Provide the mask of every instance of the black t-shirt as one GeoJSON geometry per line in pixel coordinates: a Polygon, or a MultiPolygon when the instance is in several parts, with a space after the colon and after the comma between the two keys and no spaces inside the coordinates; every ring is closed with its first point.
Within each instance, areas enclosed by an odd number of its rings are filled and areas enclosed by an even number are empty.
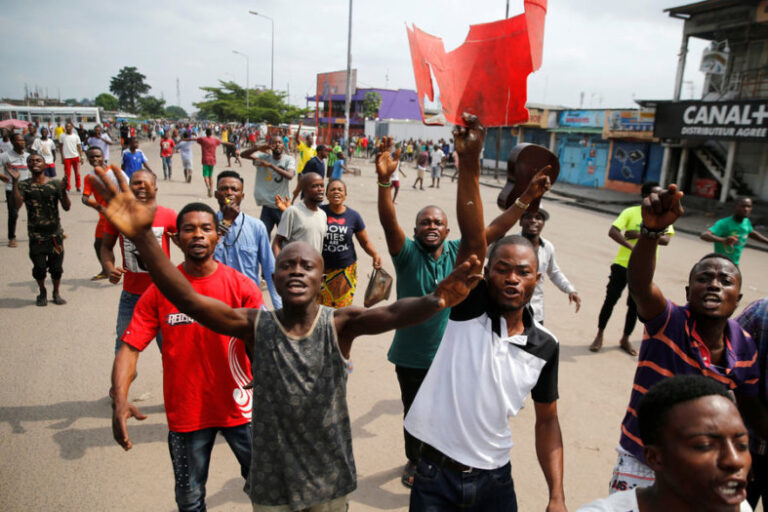
{"type": "Polygon", "coordinates": [[[318,174],[322,177],[325,177],[326,169],[325,163],[321,159],[315,156],[307,162],[304,167],[302,173],[313,172],[318,174]]]}
{"type": "MultiPolygon", "coordinates": [[[[550,403],[559,399],[558,386],[559,344],[553,334],[535,321],[530,305],[526,305],[523,315],[524,329],[523,333],[527,338],[526,346],[520,347],[522,351],[533,357],[533,361],[517,360],[526,373],[540,371],[536,383],[531,390],[531,397],[535,402],[544,403],[550,403]],[[544,361],[543,367],[539,364],[544,361]]],[[[498,306],[491,298],[487,281],[483,279],[470,293],[465,300],[451,309],[450,320],[459,322],[472,320],[485,314],[491,319],[493,331],[500,336],[507,336],[500,333],[501,326],[498,306]]]]}
{"type": "Polygon", "coordinates": [[[324,240],[322,253],[326,270],[346,268],[354,263],[357,259],[354,243],[354,234],[365,229],[365,224],[357,211],[347,207],[343,214],[335,214],[330,209],[330,205],[325,204],[320,207],[327,215],[327,228],[324,240]]]}

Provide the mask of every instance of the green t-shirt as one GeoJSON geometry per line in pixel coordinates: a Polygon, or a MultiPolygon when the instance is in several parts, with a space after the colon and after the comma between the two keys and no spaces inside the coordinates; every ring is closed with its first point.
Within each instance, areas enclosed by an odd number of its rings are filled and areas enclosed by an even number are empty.
{"type": "Polygon", "coordinates": [[[729,257],[738,265],[744,247],[750,234],[754,229],[749,218],[745,218],[740,222],[735,221],[732,215],[728,217],[719,220],[708,230],[715,235],[721,237],[737,236],[738,240],[735,244],[730,246],[717,242],[714,243],[714,252],[725,255],[729,257]]]}
{"type": "MultiPolygon", "coordinates": [[[[458,251],[460,240],[445,241],[440,257],[436,260],[416,241],[407,238],[399,253],[392,257],[397,277],[396,287],[398,299],[409,297],[420,297],[433,292],[437,284],[452,272],[458,251]]],[[[389,361],[397,365],[411,368],[428,369],[440,344],[450,313],[450,309],[444,309],[423,323],[407,328],[397,330],[388,354],[389,361]]]]}
{"type": "MultiPolygon", "coordinates": [[[[628,231],[640,231],[642,222],[641,205],[625,208],[612,224],[615,227],[623,234],[628,231]]],[[[631,250],[621,245],[613,262],[621,266],[627,268],[629,260],[631,254],[631,250]]],[[[674,237],[674,229],[672,225],[667,228],[667,234],[674,237]]],[[[638,239],[632,239],[627,241],[634,246],[638,239]]]]}

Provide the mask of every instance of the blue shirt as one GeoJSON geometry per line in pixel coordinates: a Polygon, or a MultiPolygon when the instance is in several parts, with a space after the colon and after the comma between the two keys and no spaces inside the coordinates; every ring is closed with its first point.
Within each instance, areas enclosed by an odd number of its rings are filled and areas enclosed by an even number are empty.
{"type": "Polygon", "coordinates": [[[318,174],[322,177],[325,177],[326,169],[325,163],[321,159],[316,156],[314,156],[306,163],[301,173],[313,172],[318,174]]]}
{"type": "MultiPolygon", "coordinates": [[[[269,236],[262,221],[241,212],[232,223],[226,236],[221,238],[214,252],[214,258],[228,266],[242,273],[259,285],[261,278],[259,274],[259,266],[261,266],[261,274],[266,282],[274,309],[280,309],[282,305],[281,297],[277,294],[272,278],[275,267],[274,256],[271,249],[269,236]]],[[[220,222],[223,216],[221,212],[217,212],[217,216],[220,222]]]]}
{"type": "Polygon", "coordinates": [[[129,150],[125,150],[122,155],[122,166],[124,171],[129,178],[135,171],[140,170],[147,159],[144,154],[140,149],[137,149],[135,153],[133,153],[129,150]]]}
{"type": "Polygon", "coordinates": [[[332,176],[331,174],[331,179],[341,179],[343,174],[343,170],[342,166],[345,163],[343,159],[339,160],[336,160],[333,165],[332,176]]]}

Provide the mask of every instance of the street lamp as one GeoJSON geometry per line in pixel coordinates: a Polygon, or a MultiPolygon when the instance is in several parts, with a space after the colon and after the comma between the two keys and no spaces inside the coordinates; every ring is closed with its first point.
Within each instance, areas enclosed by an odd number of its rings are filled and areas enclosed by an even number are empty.
{"type": "Polygon", "coordinates": [[[270,90],[274,90],[274,20],[270,17],[260,13],[250,10],[249,9],[249,13],[256,16],[260,16],[267,19],[271,22],[271,71],[270,90]]]}
{"type": "Polygon", "coordinates": [[[246,59],[246,126],[250,125],[249,124],[249,57],[245,54],[236,50],[233,50],[233,53],[241,56],[246,59]]]}

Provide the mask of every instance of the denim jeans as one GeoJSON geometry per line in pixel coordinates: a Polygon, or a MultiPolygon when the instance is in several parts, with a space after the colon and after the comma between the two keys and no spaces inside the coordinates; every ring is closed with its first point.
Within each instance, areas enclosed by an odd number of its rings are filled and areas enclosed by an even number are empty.
{"type": "Polygon", "coordinates": [[[511,473],[511,463],[493,470],[473,469],[467,473],[439,466],[423,455],[418,464],[414,483],[410,497],[410,512],[454,512],[460,510],[464,512],[517,512],[516,496],[511,473]]]}
{"type": "MultiPolygon", "coordinates": [[[[131,320],[133,315],[134,309],[141,295],[127,292],[123,290],[120,297],[116,326],[116,332],[115,353],[116,355],[123,343],[121,339],[131,320]]],[[[156,337],[158,348],[162,353],[162,336],[159,330],[156,337]]]]}
{"type": "Polygon", "coordinates": [[[171,178],[172,162],[172,156],[169,156],[165,157],[161,157],[162,160],[163,170],[164,177],[171,178]]]}
{"type": "Polygon", "coordinates": [[[247,480],[251,459],[251,447],[252,440],[250,422],[236,427],[217,427],[182,433],[169,431],[168,442],[175,478],[175,499],[180,512],[202,512],[206,511],[205,498],[206,494],[205,487],[207,480],[211,453],[217,433],[221,432],[239,462],[243,478],[247,480]]]}
{"type": "Polygon", "coordinates": [[[264,205],[262,208],[260,216],[260,220],[264,223],[268,235],[271,235],[272,228],[280,223],[282,215],[282,211],[277,208],[271,207],[264,205]]]}

